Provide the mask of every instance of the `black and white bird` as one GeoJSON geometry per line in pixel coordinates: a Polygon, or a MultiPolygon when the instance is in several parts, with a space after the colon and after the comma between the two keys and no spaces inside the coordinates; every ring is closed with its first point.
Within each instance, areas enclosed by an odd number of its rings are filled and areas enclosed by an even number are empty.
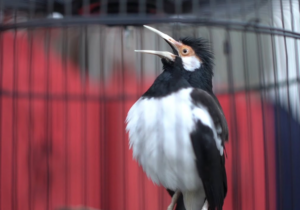
{"type": "Polygon", "coordinates": [[[144,26],[164,38],[173,49],[173,53],[163,51],[137,50],[137,52],[153,54],[162,57],[163,71],[156,79],[152,85],[134,104],[129,110],[126,120],[126,129],[129,134],[129,146],[133,151],[133,157],[142,167],[147,176],[156,184],[164,186],[173,197],[167,210],[172,210],[180,196],[186,210],[198,210],[202,209],[221,210],[227,193],[227,180],[225,167],[224,142],[228,140],[228,129],[226,120],[221,107],[212,89],[213,65],[213,57],[206,40],[199,38],[183,38],[178,41],[163,33],[149,26],[144,26]]]}

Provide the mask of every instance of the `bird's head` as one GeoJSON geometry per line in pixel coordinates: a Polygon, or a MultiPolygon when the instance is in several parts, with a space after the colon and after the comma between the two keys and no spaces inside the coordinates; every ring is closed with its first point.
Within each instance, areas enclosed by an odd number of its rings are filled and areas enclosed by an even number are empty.
{"type": "Polygon", "coordinates": [[[176,66],[180,65],[184,76],[191,85],[198,88],[210,90],[212,89],[212,84],[213,70],[212,72],[213,64],[213,55],[209,48],[208,42],[205,39],[188,37],[181,38],[177,41],[168,35],[160,31],[149,26],[143,26],[154,32],[164,39],[171,47],[173,49],[173,53],[168,52],[164,51],[140,50],[136,50],[136,52],[146,53],[156,55],[162,58],[164,68],[171,68],[171,66],[176,66]]]}

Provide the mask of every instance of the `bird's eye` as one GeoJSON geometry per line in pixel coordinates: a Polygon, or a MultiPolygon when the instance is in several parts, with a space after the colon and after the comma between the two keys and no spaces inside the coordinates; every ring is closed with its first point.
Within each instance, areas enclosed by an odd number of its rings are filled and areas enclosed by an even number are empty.
{"type": "Polygon", "coordinates": [[[185,54],[189,51],[187,49],[183,49],[182,53],[183,52],[185,54]]]}

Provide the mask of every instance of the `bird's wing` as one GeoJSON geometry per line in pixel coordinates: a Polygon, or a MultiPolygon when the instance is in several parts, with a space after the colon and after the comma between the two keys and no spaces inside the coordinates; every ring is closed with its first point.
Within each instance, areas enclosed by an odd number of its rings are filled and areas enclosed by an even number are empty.
{"type": "Polygon", "coordinates": [[[200,89],[194,89],[191,93],[191,97],[193,101],[196,105],[199,104],[205,107],[209,113],[213,121],[219,135],[220,135],[222,142],[227,141],[228,139],[228,127],[227,122],[221,107],[216,97],[211,95],[207,92],[200,89]]]}
{"type": "Polygon", "coordinates": [[[191,134],[191,139],[196,158],[196,163],[198,172],[203,184],[205,192],[209,205],[209,209],[213,210],[217,209],[218,210],[222,209],[225,197],[227,193],[227,180],[225,168],[225,160],[224,153],[220,153],[220,149],[217,144],[216,138],[217,138],[215,133],[216,131],[223,142],[228,136],[228,130],[226,120],[222,112],[213,98],[208,94],[204,91],[196,89],[191,93],[192,102],[197,106],[195,107],[200,106],[206,108],[215,126],[214,126],[216,130],[214,131],[213,128],[202,122],[201,116],[196,117],[196,125],[194,130],[191,134]],[[222,129],[218,132],[219,127],[222,129]]]}

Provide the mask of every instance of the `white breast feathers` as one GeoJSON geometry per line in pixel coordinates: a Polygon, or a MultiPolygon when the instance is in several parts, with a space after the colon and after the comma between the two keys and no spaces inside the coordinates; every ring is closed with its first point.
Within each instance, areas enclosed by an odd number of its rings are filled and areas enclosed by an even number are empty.
{"type": "Polygon", "coordinates": [[[199,119],[204,124],[208,126],[213,130],[217,144],[221,147],[221,141],[217,136],[216,130],[213,122],[206,108],[199,106],[195,106],[192,102],[190,94],[193,88],[186,88],[165,97],[157,98],[141,98],[132,106],[128,113],[126,130],[129,132],[129,144],[133,151],[133,158],[137,160],[147,175],[154,183],[163,185],[164,187],[175,190],[178,189],[182,191],[189,190],[195,190],[203,185],[199,177],[195,163],[195,157],[190,138],[190,134],[195,128],[195,124],[199,119]]]}

